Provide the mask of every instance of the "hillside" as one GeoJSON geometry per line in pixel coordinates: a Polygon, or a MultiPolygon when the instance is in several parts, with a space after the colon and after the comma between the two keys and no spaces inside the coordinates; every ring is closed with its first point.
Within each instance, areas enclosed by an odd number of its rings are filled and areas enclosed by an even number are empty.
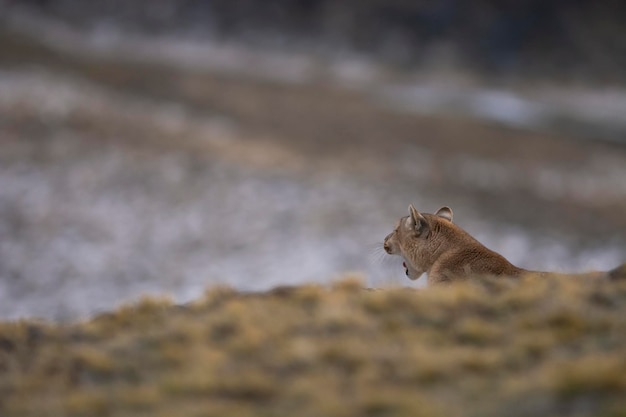
{"type": "MultiPolygon", "coordinates": [[[[358,271],[367,277],[367,286],[407,285],[400,262],[386,261],[380,252],[382,241],[410,203],[427,213],[446,204],[454,209],[456,222],[487,246],[524,268],[569,272],[609,268],[625,260],[626,241],[626,148],[618,143],[519,129],[449,115],[430,116],[401,111],[378,97],[379,85],[353,89],[322,82],[295,84],[254,78],[235,73],[127,61],[122,57],[101,58],[56,48],[24,36],[0,34],[0,92],[0,319],[38,316],[71,321],[137,298],[141,293],[168,292],[178,304],[197,298],[207,285],[228,284],[241,291],[263,291],[281,284],[325,283],[343,271],[358,271]]],[[[605,102],[616,115],[620,109],[612,99],[605,102]]],[[[253,56],[240,61],[257,70],[253,56]]],[[[142,49],[129,49],[136,56],[142,49]]]]}
{"type": "Polygon", "coordinates": [[[316,286],[285,287],[262,293],[242,293],[226,288],[208,289],[204,297],[181,307],[165,299],[146,298],[83,322],[63,325],[29,320],[0,323],[0,416],[286,416],[525,416],[548,415],[591,416],[623,416],[626,404],[626,282],[611,282],[529,278],[521,283],[487,280],[443,288],[366,290],[358,278],[348,277],[330,287],[316,286]]]}
{"type": "Polygon", "coordinates": [[[314,54],[320,58],[331,58],[346,55],[357,55],[403,68],[437,72],[445,68],[461,67],[466,71],[482,74],[488,79],[495,77],[510,77],[533,78],[607,85],[624,82],[624,59],[626,48],[623,21],[626,11],[623,2],[594,2],[589,0],[548,2],[535,0],[502,3],[489,0],[470,2],[415,2],[378,0],[333,2],[328,0],[273,0],[269,2],[216,0],[169,0],[124,2],[120,1],[87,3],[79,0],[24,0],[0,2],[0,20],[12,21],[17,15],[20,26],[24,24],[24,17],[42,16],[69,25],[97,32],[104,43],[119,32],[137,32],[155,36],[171,36],[243,44],[262,49],[314,54]]]}

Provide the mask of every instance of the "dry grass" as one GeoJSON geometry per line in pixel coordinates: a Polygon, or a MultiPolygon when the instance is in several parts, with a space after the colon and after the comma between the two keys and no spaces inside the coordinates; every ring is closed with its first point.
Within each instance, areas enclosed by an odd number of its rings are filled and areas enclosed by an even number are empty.
{"type": "Polygon", "coordinates": [[[420,291],[404,289],[364,291],[358,279],[348,278],[329,288],[314,285],[279,289],[267,293],[245,294],[226,288],[209,289],[204,298],[184,306],[175,305],[169,300],[148,298],[82,323],[66,325],[26,321],[0,323],[0,415],[13,416],[265,416],[284,415],[313,416],[520,416],[533,415],[620,416],[626,407],[626,283],[531,277],[520,283],[488,280],[420,291]]]}

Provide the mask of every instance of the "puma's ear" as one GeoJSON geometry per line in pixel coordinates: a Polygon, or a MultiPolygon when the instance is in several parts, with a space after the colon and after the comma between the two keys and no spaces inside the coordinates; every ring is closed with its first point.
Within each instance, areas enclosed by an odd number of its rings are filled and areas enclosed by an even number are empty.
{"type": "Polygon", "coordinates": [[[412,204],[409,207],[409,211],[410,215],[408,219],[410,221],[410,225],[413,229],[419,233],[425,228],[427,224],[425,219],[415,208],[412,204]]]}
{"type": "Polygon", "coordinates": [[[453,218],[453,214],[452,210],[449,207],[445,206],[441,208],[436,212],[437,216],[445,219],[451,222],[452,222],[453,218]]]}

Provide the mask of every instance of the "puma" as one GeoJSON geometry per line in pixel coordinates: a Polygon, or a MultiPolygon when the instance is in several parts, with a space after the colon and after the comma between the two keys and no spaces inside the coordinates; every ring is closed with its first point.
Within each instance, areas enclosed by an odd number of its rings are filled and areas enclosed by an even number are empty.
{"type": "MultiPolygon", "coordinates": [[[[409,205],[409,214],[398,221],[393,232],[384,238],[384,249],[388,254],[402,256],[405,273],[412,280],[416,280],[426,272],[429,284],[446,283],[466,279],[472,276],[503,276],[518,277],[525,274],[553,275],[551,273],[532,271],[520,268],[512,264],[503,256],[487,248],[460,227],[453,223],[453,211],[448,207],[442,207],[435,214],[419,213],[414,206],[409,205]]],[[[582,274],[585,276],[614,279],[626,279],[626,263],[608,273],[596,272],[582,274]]]]}

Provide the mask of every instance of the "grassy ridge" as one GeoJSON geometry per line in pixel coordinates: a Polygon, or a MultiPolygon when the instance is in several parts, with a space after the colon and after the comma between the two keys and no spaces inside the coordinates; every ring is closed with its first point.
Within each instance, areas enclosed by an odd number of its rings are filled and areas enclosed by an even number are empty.
{"type": "Polygon", "coordinates": [[[82,323],[62,325],[25,321],[0,323],[0,415],[5,416],[321,416],[533,416],[537,415],[626,416],[626,283],[574,279],[530,277],[519,283],[489,280],[418,291],[405,289],[365,291],[357,278],[347,278],[331,287],[309,286],[279,289],[263,294],[244,294],[223,288],[209,289],[203,298],[183,307],[164,299],[146,299],[82,323]]]}

